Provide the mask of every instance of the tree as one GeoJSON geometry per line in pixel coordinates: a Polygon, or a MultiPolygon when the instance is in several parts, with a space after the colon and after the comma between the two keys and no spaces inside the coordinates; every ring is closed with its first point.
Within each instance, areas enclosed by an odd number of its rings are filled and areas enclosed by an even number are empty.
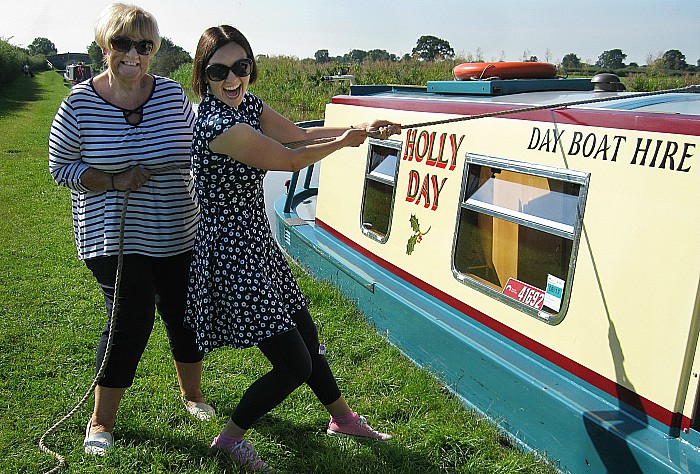
{"type": "Polygon", "coordinates": [[[162,37],[160,48],[150,61],[149,68],[150,72],[158,75],[167,76],[178,69],[181,65],[192,62],[192,57],[181,47],[174,44],[169,38],[162,37]]]}
{"type": "Polygon", "coordinates": [[[676,70],[683,70],[687,69],[688,65],[685,57],[679,50],[667,50],[661,58],[661,64],[665,69],[676,70]]]}
{"type": "Polygon", "coordinates": [[[426,35],[420,37],[417,41],[417,45],[412,51],[412,55],[421,59],[429,61],[442,60],[448,58],[452,59],[455,55],[454,51],[447,41],[434,36],[426,35]]]}
{"type": "Polygon", "coordinates": [[[94,65],[100,67],[103,63],[104,59],[103,55],[102,50],[98,44],[94,40],[87,49],[87,53],[91,60],[94,65]]]}
{"type": "Polygon", "coordinates": [[[564,69],[569,70],[574,70],[579,68],[581,64],[581,60],[577,55],[573,53],[569,53],[563,57],[561,64],[564,69]]]}
{"type": "Polygon", "coordinates": [[[314,56],[317,63],[325,63],[330,62],[329,53],[328,49],[317,50],[314,56]]]}
{"type": "Polygon", "coordinates": [[[379,61],[396,61],[397,59],[395,55],[391,54],[385,50],[375,49],[367,52],[367,56],[370,60],[379,61]]]}
{"type": "Polygon", "coordinates": [[[57,54],[57,49],[53,42],[46,38],[40,37],[36,37],[33,41],[28,47],[29,54],[33,56],[34,55],[42,55],[46,56],[50,55],[57,54]]]}
{"type": "Polygon", "coordinates": [[[368,54],[367,52],[363,50],[354,49],[348,53],[349,58],[353,61],[358,63],[362,63],[367,56],[368,54]]]}
{"type": "Polygon", "coordinates": [[[545,62],[551,62],[552,57],[552,53],[550,49],[548,47],[545,52],[545,62]]]}
{"type": "Polygon", "coordinates": [[[611,69],[619,69],[625,67],[624,62],[627,56],[619,49],[614,49],[605,51],[599,56],[598,60],[595,65],[601,67],[611,69]]]}

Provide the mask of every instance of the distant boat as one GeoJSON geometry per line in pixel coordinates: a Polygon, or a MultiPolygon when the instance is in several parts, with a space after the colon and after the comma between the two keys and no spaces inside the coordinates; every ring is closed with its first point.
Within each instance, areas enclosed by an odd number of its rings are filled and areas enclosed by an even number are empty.
{"type": "Polygon", "coordinates": [[[87,79],[92,76],[92,69],[90,65],[87,65],[80,63],[76,64],[70,64],[66,66],[64,73],[64,79],[74,85],[87,79]]]}
{"type": "Polygon", "coordinates": [[[700,113],[700,94],[679,92],[642,96],[624,92],[617,77],[606,75],[592,79],[531,79],[428,82],[427,86],[352,85],[350,94],[333,97],[326,110],[325,125],[343,127],[382,117],[408,126],[401,135],[386,140],[370,139],[363,147],[342,149],[321,162],[317,187],[293,174],[288,194],[275,201],[277,237],[284,250],[317,277],[331,281],[363,311],[371,324],[407,357],[435,375],[467,405],[486,415],[517,443],[556,462],[559,469],[575,473],[632,472],[700,472],[700,113]],[[569,104],[593,99],[607,100],[578,106],[569,104]],[[296,210],[303,201],[304,215],[296,210]]]}

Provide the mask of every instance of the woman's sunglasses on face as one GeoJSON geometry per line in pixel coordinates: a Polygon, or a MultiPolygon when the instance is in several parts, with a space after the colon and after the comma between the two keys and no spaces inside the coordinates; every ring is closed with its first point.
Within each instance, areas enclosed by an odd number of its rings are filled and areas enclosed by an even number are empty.
{"type": "Polygon", "coordinates": [[[208,65],[205,69],[206,76],[211,81],[217,82],[225,80],[228,76],[230,71],[240,78],[251,75],[253,62],[251,58],[243,58],[235,62],[230,66],[216,63],[208,65]]]}
{"type": "Polygon", "coordinates": [[[133,46],[135,48],[137,53],[144,56],[148,55],[152,52],[154,45],[153,41],[149,40],[144,40],[136,41],[124,36],[115,36],[110,41],[110,45],[113,50],[124,53],[128,53],[133,46]]]}

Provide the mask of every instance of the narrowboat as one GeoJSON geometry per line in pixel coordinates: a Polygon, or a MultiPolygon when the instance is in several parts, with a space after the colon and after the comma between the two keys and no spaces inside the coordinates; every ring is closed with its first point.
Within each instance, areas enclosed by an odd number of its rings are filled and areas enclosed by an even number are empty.
{"type": "Polygon", "coordinates": [[[81,63],[67,65],[64,74],[64,80],[68,82],[72,85],[74,85],[85,80],[89,78],[93,75],[92,66],[81,63]]]}
{"type": "Polygon", "coordinates": [[[700,95],[695,90],[644,95],[622,91],[619,79],[607,74],[589,79],[509,79],[437,81],[421,86],[351,85],[349,94],[332,97],[323,118],[328,126],[351,126],[377,117],[402,123],[402,133],[383,140],[370,138],[362,147],[342,149],[291,179],[288,193],[274,200],[276,236],[286,253],[319,279],[331,281],[364,312],[368,321],[410,360],[432,373],[467,406],[488,417],[516,443],[549,459],[563,473],[700,473],[700,353],[698,345],[700,322],[700,95]]]}

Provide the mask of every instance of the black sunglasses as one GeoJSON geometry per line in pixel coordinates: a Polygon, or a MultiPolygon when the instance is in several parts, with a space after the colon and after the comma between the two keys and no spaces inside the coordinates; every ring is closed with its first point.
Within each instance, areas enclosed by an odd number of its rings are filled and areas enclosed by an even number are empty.
{"type": "Polygon", "coordinates": [[[208,79],[215,82],[222,81],[228,77],[229,71],[233,72],[237,77],[245,77],[250,75],[252,71],[253,60],[249,58],[243,58],[235,62],[230,67],[223,64],[214,63],[209,65],[205,68],[205,72],[208,79]]]}
{"type": "Polygon", "coordinates": [[[154,45],[153,41],[147,40],[136,41],[124,36],[115,36],[110,41],[110,45],[113,50],[124,53],[128,53],[133,46],[139,55],[148,55],[152,52],[154,45]]]}

